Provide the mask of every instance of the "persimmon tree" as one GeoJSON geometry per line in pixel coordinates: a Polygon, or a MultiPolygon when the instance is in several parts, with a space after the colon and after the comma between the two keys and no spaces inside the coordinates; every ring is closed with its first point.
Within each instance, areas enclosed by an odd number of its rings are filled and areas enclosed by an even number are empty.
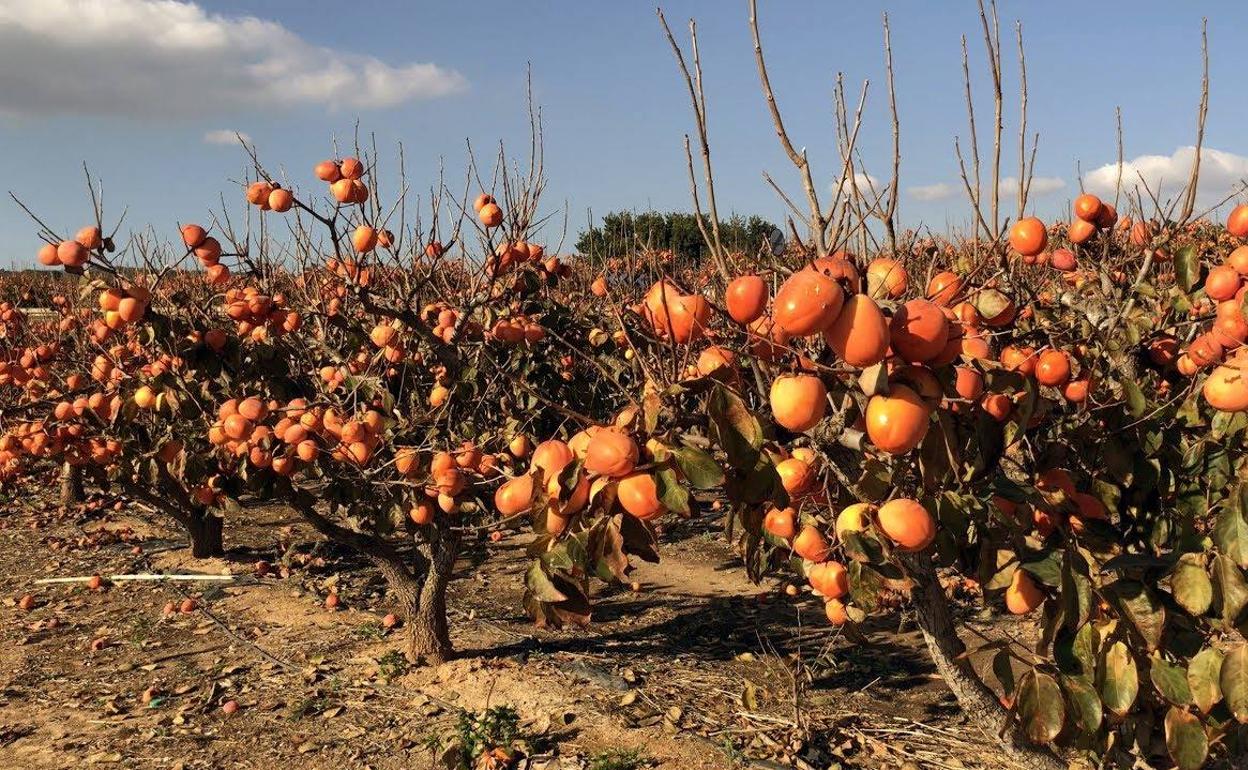
{"type": "Polygon", "coordinates": [[[731,251],[720,232],[697,35],[687,55],[663,22],[694,107],[697,134],[685,143],[695,216],[709,258],[694,265],[645,248],[568,263],[536,244],[554,227],[539,205],[544,185],[538,129],[524,170],[501,153],[487,184],[473,160],[462,189],[438,179],[422,206],[410,191],[404,167],[359,149],[314,165],[311,178],[277,178],[249,146],[253,175],[239,187],[248,213],[182,226],[172,247],[144,234],[115,254],[98,225],[66,240],[44,226],[41,262],[85,274],[79,298],[61,300],[62,343],[41,348],[35,323],[3,305],[3,467],[73,458],[185,524],[195,543],[201,522],[244,516],[251,500],[286,503],[327,538],[361,553],[383,573],[408,622],[408,654],[436,662],[452,654],[445,595],[457,559],[509,527],[533,530],[524,605],[540,625],[588,623],[592,580],[626,581],[631,557],[658,559],[657,518],[720,509],[751,577],[789,569],[808,581],[830,623],[870,629],[870,617],[906,597],[936,667],[974,724],[1030,766],[1049,767],[1078,752],[1123,766],[1167,761],[1186,769],[1243,749],[1248,712],[1248,488],[1245,479],[1248,205],[1235,206],[1223,227],[1194,208],[1199,166],[1173,204],[1145,186],[1107,200],[1080,193],[1067,222],[1048,224],[1029,214],[1028,192],[1036,145],[1020,130],[1017,216],[1001,214],[1001,42],[995,7],[979,5],[994,97],[993,152],[983,181],[967,65],[971,155],[955,144],[973,216],[969,235],[900,231],[896,225],[900,144],[887,20],[883,42],[894,134],[891,183],[872,190],[856,145],[863,114],[836,88],[838,173],[829,201],[807,155],[791,142],[767,70],[754,2],[748,3],[763,103],[802,188],[793,197],[767,175],[788,210],[788,242],[731,251]],[[963,587],[979,606],[1025,619],[968,643],[945,588],[963,587]]]}
{"type": "Polygon", "coordinates": [[[185,529],[197,558],[223,554],[221,518],[211,511],[209,487],[215,470],[205,461],[207,445],[199,430],[204,401],[212,396],[213,386],[231,373],[216,348],[221,332],[210,329],[212,319],[201,311],[212,294],[199,281],[189,279],[152,233],[141,233],[120,245],[100,227],[105,217],[97,190],[88,176],[96,224],[82,227],[73,238],[65,238],[36,217],[44,243],[36,257],[43,266],[60,267],[74,282],[59,281],[37,317],[19,313],[28,328],[11,338],[5,378],[8,383],[0,448],[12,462],[53,460],[64,468],[62,504],[80,499],[84,475],[101,487],[112,488],[173,519],[185,529]]]}
{"type": "MultiPolygon", "coordinates": [[[[702,230],[719,267],[706,291],[695,290],[707,276],[673,275],[654,284],[636,311],[653,338],[644,345],[651,425],[673,421],[670,446],[712,448],[723,469],[722,485],[691,462],[683,478],[705,481],[726,496],[751,575],[785,564],[807,577],[833,624],[862,623],[895,591],[907,592],[933,661],[973,722],[1031,765],[1059,766],[1054,752],[1081,751],[1125,765],[1166,755],[1179,767],[1200,767],[1218,747],[1241,752],[1248,705],[1244,554],[1248,523],[1242,478],[1248,383],[1243,379],[1248,206],[1238,206],[1222,229],[1193,210],[1198,166],[1177,202],[1165,206],[1147,186],[1126,201],[1132,216],[1120,219],[1116,204],[1083,193],[1074,200],[1070,222],[1051,227],[1025,214],[1026,194],[1020,194],[1018,219],[1008,228],[1000,221],[996,182],[971,238],[936,238],[890,231],[889,245],[856,255],[844,249],[847,238],[865,233],[863,217],[891,217],[896,205],[860,191],[823,207],[807,156],[792,149],[767,73],[753,2],[749,5],[762,90],[781,142],[804,184],[809,213],[783,198],[803,225],[783,256],[726,253],[709,226],[702,230]],[[955,577],[977,587],[984,604],[1035,619],[1035,636],[987,638],[968,651],[941,580],[955,577]],[[971,653],[992,653],[988,671],[973,667],[971,653]],[[664,358],[697,363],[687,370],[657,366],[664,358]]],[[[695,209],[716,202],[695,27],[692,66],[668,31],[692,98],[705,175],[701,192],[688,154],[695,209]]],[[[843,163],[838,192],[854,177],[858,117],[840,109],[843,163]]],[[[980,5],[1000,116],[1000,42],[995,15],[980,5]]],[[[665,508],[687,510],[686,493],[659,484],[665,508]]],[[[980,209],[978,156],[971,202],[980,209]]],[[[1024,134],[1019,172],[1028,173],[1024,134]]],[[[999,148],[990,172],[999,177],[999,148]]]]}

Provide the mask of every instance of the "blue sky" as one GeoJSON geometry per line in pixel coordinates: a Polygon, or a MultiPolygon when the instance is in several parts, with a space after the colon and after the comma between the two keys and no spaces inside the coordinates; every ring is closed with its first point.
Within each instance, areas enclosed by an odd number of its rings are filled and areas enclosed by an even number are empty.
{"type": "MultiPolygon", "coordinates": [[[[631,0],[461,3],[384,0],[347,5],[316,0],[234,0],[193,4],[156,0],[0,0],[0,139],[7,149],[5,183],[57,227],[69,231],[87,222],[89,210],[80,167],[84,160],[104,182],[109,209],[130,205],[129,226],[152,222],[172,235],[174,222],[202,219],[221,193],[241,201],[228,179],[240,177],[246,158],[236,144],[205,141],[210,131],[239,130],[252,137],[268,166],[285,168],[296,185],[312,186],[311,166],[329,154],[331,136],[348,137],[357,118],[385,153],[402,140],[418,190],[433,180],[441,156],[454,179],[463,167],[466,138],[487,158],[502,139],[517,154],[526,148],[525,71],[531,61],[535,94],[544,112],[549,211],[569,205],[573,236],[590,211],[689,208],[682,139],[693,127],[687,96],[651,4],[631,0]]],[[[1238,34],[1248,26],[1248,8],[1243,3],[1138,1],[1130,3],[1002,2],[1006,53],[1006,176],[1015,175],[1017,97],[1012,20],[1021,19],[1027,44],[1031,126],[1042,134],[1036,175],[1052,180],[1033,206],[1044,217],[1062,212],[1077,189],[1077,162],[1088,172],[1115,160],[1114,106],[1123,108],[1126,154],[1146,174],[1175,180],[1188,161],[1172,154],[1193,141],[1200,68],[1200,16],[1209,16],[1212,90],[1206,146],[1225,154],[1208,157],[1211,171],[1203,192],[1211,200],[1248,172],[1248,150],[1241,146],[1248,104],[1238,93],[1243,63],[1238,34]]],[[[794,143],[808,148],[826,198],[837,170],[831,97],[836,72],[843,72],[854,98],[864,77],[873,81],[860,145],[869,174],[886,179],[890,138],[883,78],[880,13],[890,13],[903,141],[901,216],[904,224],[924,223],[938,230],[967,221],[968,207],[959,189],[952,137],[966,134],[958,36],[969,34],[983,130],[992,107],[973,0],[894,0],[890,1],[762,0],[760,13],[774,86],[794,143]],[[958,193],[945,196],[911,189],[944,184],[958,193]]],[[[760,176],[766,169],[796,195],[797,178],[778,146],[757,85],[744,0],[665,2],[665,14],[683,41],[689,16],[698,18],[721,210],[781,217],[784,209],[760,176]]],[[[35,229],[11,201],[0,205],[0,264],[33,264],[35,229]]]]}

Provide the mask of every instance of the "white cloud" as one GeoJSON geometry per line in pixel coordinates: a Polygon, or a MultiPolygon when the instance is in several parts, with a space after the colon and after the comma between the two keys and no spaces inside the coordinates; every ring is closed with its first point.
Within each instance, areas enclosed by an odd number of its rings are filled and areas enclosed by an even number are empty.
{"type": "MultiPolygon", "coordinates": [[[[1065,181],[1059,178],[1051,177],[1033,176],[1028,189],[1029,196],[1043,196],[1065,188],[1065,181]]],[[[1001,178],[1000,189],[1001,194],[1016,195],[1019,188],[1019,182],[1016,176],[1001,178]]]]}
{"type": "MultiPolygon", "coordinates": [[[[1148,201],[1148,193],[1141,186],[1141,177],[1162,202],[1175,197],[1187,183],[1195,156],[1195,146],[1178,147],[1171,155],[1142,155],[1124,162],[1122,173],[1122,190],[1130,191],[1139,187],[1142,198],[1148,201]]],[[[1206,147],[1202,148],[1197,200],[1206,206],[1215,203],[1238,187],[1239,182],[1248,178],[1248,157],[1206,147]]],[[[1098,167],[1085,176],[1085,188],[1105,198],[1114,196],[1118,167],[1117,162],[1098,167]]]]}
{"type": "Polygon", "coordinates": [[[0,2],[0,112],[19,115],[109,115],[149,117],[200,116],[247,107],[278,108],[311,105],[351,109],[388,107],[410,100],[439,97],[465,88],[466,80],[458,73],[430,63],[388,64],[372,56],[342,52],[313,44],[278,23],[249,16],[211,14],[195,3],[175,0],[4,0],[0,2]]]}
{"type": "MultiPolygon", "coordinates": [[[[934,202],[953,198],[964,191],[964,186],[941,182],[928,185],[912,186],[908,190],[909,195],[919,201],[934,202]]],[[[1029,189],[1029,196],[1041,196],[1055,192],[1065,186],[1064,180],[1054,177],[1033,177],[1029,189]]],[[[1003,196],[1012,196],[1017,195],[1019,183],[1017,177],[1010,176],[1000,179],[999,194],[1003,196]]],[[[985,199],[990,195],[989,180],[983,183],[985,199]]]]}
{"type": "Polygon", "coordinates": [[[240,138],[245,142],[251,144],[251,138],[247,133],[230,129],[217,129],[207,131],[203,136],[203,141],[208,144],[227,145],[234,145],[238,143],[240,138]]]}
{"type": "Polygon", "coordinates": [[[843,194],[847,196],[851,194],[856,186],[859,195],[869,200],[884,193],[886,186],[876,177],[866,173],[858,172],[853,175],[853,181],[846,179],[838,191],[839,176],[829,185],[833,192],[839,196],[843,194]]]}
{"type": "Polygon", "coordinates": [[[942,182],[928,185],[922,185],[909,187],[907,191],[910,196],[920,201],[931,202],[945,200],[953,197],[958,193],[958,189],[954,185],[942,182]]]}

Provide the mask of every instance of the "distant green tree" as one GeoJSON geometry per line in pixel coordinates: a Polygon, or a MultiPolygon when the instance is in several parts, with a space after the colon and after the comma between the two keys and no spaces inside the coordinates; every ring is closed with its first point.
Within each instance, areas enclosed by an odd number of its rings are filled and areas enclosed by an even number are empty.
{"type": "MultiPolygon", "coordinates": [[[[694,214],[679,212],[635,212],[608,212],[598,226],[593,226],[581,232],[576,245],[578,252],[596,262],[642,247],[672,251],[676,261],[695,264],[710,256],[694,214]]],[[[758,215],[746,217],[735,215],[719,225],[721,241],[726,249],[753,254],[769,243],[776,226],[758,215]]]]}

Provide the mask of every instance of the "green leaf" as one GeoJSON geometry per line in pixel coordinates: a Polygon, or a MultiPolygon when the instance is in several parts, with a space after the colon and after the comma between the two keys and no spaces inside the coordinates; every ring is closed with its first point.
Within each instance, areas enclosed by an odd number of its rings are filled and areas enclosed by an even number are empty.
{"type": "Polygon", "coordinates": [[[680,483],[674,470],[670,468],[664,468],[655,474],[658,500],[669,510],[679,514],[686,515],[690,514],[689,501],[689,493],[680,483]]]}
{"type": "Polygon", "coordinates": [[[786,505],[788,499],[775,466],[765,453],[755,453],[753,466],[746,466],[747,472],[743,475],[736,475],[726,483],[726,490],[734,500],[749,503],[761,503],[770,501],[779,506],[786,505]]]}
{"type": "Polygon", "coordinates": [[[886,580],[879,572],[860,562],[852,561],[847,569],[850,593],[854,605],[868,612],[872,611],[878,606],[879,598],[885,587],[886,580]]]}
{"type": "Polygon", "coordinates": [[[1175,274],[1179,284],[1185,292],[1190,292],[1200,279],[1200,267],[1199,254],[1193,246],[1187,245],[1177,250],[1174,259],[1175,274]]]}
{"type": "Polygon", "coordinates": [[[1099,671],[1100,684],[1099,688],[1103,703],[1110,711],[1120,716],[1124,715],[1130,710],[1136,699],[1139,685],[1136,664],[1127,645],[1121,641],[1117,641],[1106,650],[1103,663],[1099,671]]]}
{"type": "Polygon", "coordinates": [[[1093,602],[1091,581],[1081,572],[1076,569],[1071,552],[1067,551],[1063,558],[1059,598],[1063,606],[1064,623],[1068,629],[1076,629],[1088,622],[1093,602]]]}
{"type": "Polygon", "coordinates": [[[1220,592],[1222,620],[1229,624],[1235,624],[1239,622],[1248,603],[1248,585],[1245,581],[1242,571],[1229,557],[1219,554],[1214,558],[1213,573],[1217,580],[1220,592]]]}
{"type": "Polygon", "coordinates": [[[972,302],[981,316],[986,319],[996,318],[1008,309],[1012,302],[1006,295],[995,289],[983,289],[974,296],[972,302]]]}
{"type": "Polygon", "coordinates": [[[569,598],[558,589],[547,574],[540,561],[535,561],[527,572],[525,578],[526,587],[529,593],[540,602],[549,603],[564,601],[569,598]]]}
{"type": "Polygon", "coordinates": [[[656,430],[662,408],[662,400],[660,394],[648,383],[644,392],[642,401],[643,413],[643,424],[647,434],[651,434],[656,430]]]}
{"type": "Polygon", "coordinates": [[[761,425],[749,410],[742,399],[721,386],[716,386],[708,400],[708,411],[711,421],[711,431],[716,442],[727,454],[734,467],[747,468],[754,464],[754,458],[762,444],[764,437],[761,425]]]}
{"type": "Polygon", "coordinates": [[[1044,744],[1053,741],[1061,731],[1065,718],[1065,706],[1060,689],[1055,679],[1047,674],[1032,670],[1025,675],[1020,683],[1016,704],[1023,728],[1027,736],[1033,743],[1044,744]]]}
{"type": "Polygon", "coordinates": [[[1054,644],[1054,658],[1060,670],[1071,677],[1092,681],[1096,670],[1097,649],[1100,643],[1098,632],[1093,624],[1087,623],[1072,635],[1066,629],[1060,630],[1054,644]]]}
{"type": "Polygon", "coordinates": [[[1025,570],[1040,582],[1051,587],[1060,587],[1062,578],[1062,567],[1061,554],[1055,551],[1036,554],[1025,557],[1021,560],[1020,567],[1025,570]]]}
{"type": "Polygon", "coordinates": [[[1123,579],[1114,582],[1105,588],[1143,639],[1149,652],[1158,648],[1165,625],[1165,610],[1150,590],[1142,583],[1132,580],[1123,579]]]}
{"type": "Polygon", "coordinates": [[[1177,603],[1194,616],[1199,616],[1208,611],[1213,599],[1213,585],[1198,554],[1184,554],[1171,577],[1171,591],[1177,603]]]}
{"type": "Polygon", "coordinates": [[[683,475],[694,488],[703,490],[716,488],[724,483],[724,474],[723,470],[710,454],[693,447],[681,447],[673,450],[673,456],[683,475]]]}
{"type": "Polygon", "coordinates": [[[1241,643],[1227,653],[1222,663],[1219,684],[1227,705],[1235,719],[1241,723],[1248,723],[1248,643],[1241,643]]]}
{"type": "Polygon", "coordinates": [[[1185,670],[1180,666],[1170,663],[1155,653],[1150,662],[1150,678],[1154,686],[1160,694],[1172,703],[1178,706],[1188,706],[1192,701],[1192,694],[1188,682],[1185,670]]]}
{"type": "Polygon", "coordinates": [[[1208,738],[1203,725],[1199,718],[1183,709],[1171,706],[1165,718],[1165,735],[1168,752],[1179,770],[1200,770],[1208,756],[1208,738]]]}
{"type": "Polygon", "coordinates": [[[1205,648],[1190,660],[1187,672],[1188,683],[1195,703],[1202,712],[1207,714],[1222,698],[1220,676],[1223,663],[1223,655],[1219,650],[1212,648],[1205,648]]]}
{"type": "Polygon", "coordinates": [[[1008,650],[1002,649],[995,654],[992,663],[992,672],[1001,686],[1005,698],[1012,698],[1016,687],[1015,679],[1012,664],[1012,657],[1008,650]]]}
{"type": "Polygon", "coordinates": [[[1070,719],[1085,734],[1095,734],[1099,729],[1103,720],[1103,710],[1101,700],[1096,690],[1086,678],[1062,676],[1060,682],[1065,692],[1070,708],[1070,719]]]}
{"type": "Polygon", "coordinates": [[[1123,388],[1125,397],[1131,416],[1137,418],[1144,414],[1147,407],[1147,401],[1141,389],[1137,383],[1131,380],[1125,380],[1121,383],[1123,388]]]}
{"type": "Polygon", "coordinates": [[[1245,515],[1245,497],[1248,493],[1248,485],[1240,484],[1223,504],[1215,521],[1212,534],[1214,542],[1220,551],[1241,567],[1248,568],[1248,519],[1245,515]]]}

